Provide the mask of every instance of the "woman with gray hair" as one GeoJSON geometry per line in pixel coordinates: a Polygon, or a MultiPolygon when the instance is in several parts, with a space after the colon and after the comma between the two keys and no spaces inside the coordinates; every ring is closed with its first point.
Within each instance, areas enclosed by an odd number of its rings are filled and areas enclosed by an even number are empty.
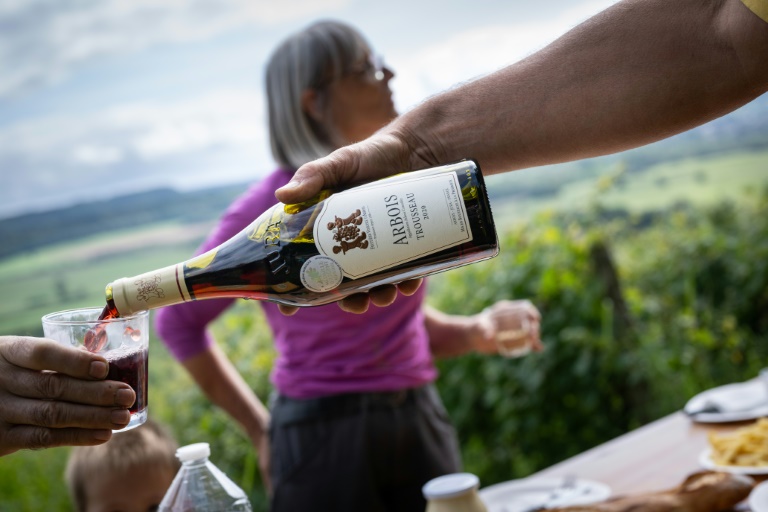
{"type": "MultiPolygon", "coordinates": [[[[496,353],[496,332],[513,324],[530,323],[530,342],[540,350],[538,335],[539,314],[528,301],[503,301],[493,307],[495,315],[451,316],[424,305],[425,285],[411,296],[401,296],[387,309],[372,308],[361,316],[345,312],[332,305],[301,309],[292,316],[284,316],[276,304],[261,302],[278,354],[271,377],[276,390],[268,412],[208,334],[206,326],[231,305],[232,299],[191,302],[163,309],[156,314],[156,331],[213,402],[222,407],[244,427],[258,451],[263,478],[272,492],[272,511],[319,510],[348,511],[424,511],[425,504],[420,487],[433,477],[460,470],[460,454],[456,435],[433,384],[437,376],[432,356],[451,356],[473,351],[496,353]]],[[[275,202],[273,191],[288,182],[297,168],[344,145],[364,139],[397,117],[389,84],[394,75],[373,52],[359,32],[344,23],[323,20],[291,36],[276,49],[267,66],[266,77],[271,147],[279,168],[252,187],[233,203],[198,253],[204,252],[234,236],[275,202]]]]}

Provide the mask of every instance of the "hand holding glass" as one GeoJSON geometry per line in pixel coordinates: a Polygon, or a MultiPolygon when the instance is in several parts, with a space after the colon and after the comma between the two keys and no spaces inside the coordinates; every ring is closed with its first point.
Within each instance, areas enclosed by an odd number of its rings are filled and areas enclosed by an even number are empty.
{"type": "Polygon", "coordinates": [[[543,350],[539,332],[540,314],[534,305],[529,300],[519,300],[515,301],[501,300],[482,312],[483,320],[489,323],[497,351],[501,355],[510,358],[521,357],[532,351],[539,351],[543,350]]]}
{"type": "Polygon", "coordinates": [[[98,320],[103,308],[84,308],[48,314],[42,318],[45,337],[67,346],[73,346],[99,354],[106,358],[109,364],[109,372],[106,379],[124,382],[131,386],[136,394],[136,400],[129,410],[132,418],[126,427],[114,432],[119,432],[131,429],[144,423],[147,417],[147,402],[149,314],[146,310],[127,317],[98,320]]]}

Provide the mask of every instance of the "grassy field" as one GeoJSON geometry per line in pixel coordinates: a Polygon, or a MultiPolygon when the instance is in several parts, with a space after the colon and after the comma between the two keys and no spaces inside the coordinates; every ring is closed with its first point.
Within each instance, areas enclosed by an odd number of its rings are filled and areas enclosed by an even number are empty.
{"type": "MultiPolygon", "coordinates": [[[[741,197],[768,182],[768,151],[753,153],[738,153],[716,156],[704,159],[694,158],[656,165],[636,174],[617,177],[615,185],[600,196],[601,203],[608,207],[623,208],[635,213],[660,209],[677,202],[686,202],[696,205],[710,205],[727,199],[738,203],[741,197]]],[[[575,203],[592,192],[587,184],[569,187],[562,192],[561,198],[564,203],[575,203]]]]}
{"type": "Polygon", "coordinates": [[[210,226],[188,226],[164,224],[75,241],[0,261],[0,330],[0,334],[41,334],[40,317],[47,313],[64,309],[87,306],[100,306],[104,301],[104,286],[116,278],[137,274],[187,259],[210,226]]]}
{"type": "MultiPolygon", "coordinates": [[[[549,209],[558,211],[583,209],[593,204],[598,197],[601,204],[606,207],[621,208],[637,213],[661,209],[677,202],[686,202],[696,205],[708,205],[727,199],[738,202],[741,197],[768,184],[768,151],[755,152],[738,152],[705,157],[690,158],[656,165],[635,173],[623,173],[621,164],[606,168],[601,178],[583,180],[562,186],[556,194],[545,197],[516,199],[499,205],[494,204],[494,213],[500,227],[521,221],[542,210],[549,209]]],[[[513,173],[508,179],[524,179],[538,170],[530,169],[513,173]]],[[[547,172],[567,173],[572,171],[564,169],[547,172]]],[[[492,177],[489,181],[490,187],[498,177],[492,177]]]]}

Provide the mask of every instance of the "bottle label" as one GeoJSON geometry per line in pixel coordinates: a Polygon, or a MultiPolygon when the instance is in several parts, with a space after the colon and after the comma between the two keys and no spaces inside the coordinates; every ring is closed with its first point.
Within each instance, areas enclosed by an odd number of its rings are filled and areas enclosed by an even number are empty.
{"type": "Polygon", "coordinates": [[[310,290],[317,293],[333,290],[341,284],[343,276],[341,267],[332,258],[317,255],[310,258],[302,265],[300,276],[303,285],[310,290]]]}
{"type": "Polygon", "coordinates": [[[326,199],[314,225],[314,237],[319,253],[335,261],[342,270],[344,276],[355,279],[452,247],[472,241],[468,217],[459,182],[455,172],[441,172],[417,171],[335,194],[326,199]]]}
{"type": "Polygon", "coordinates": [[[135,312],[152,309],[191,300],[190,295],[184,280],[183,265],[179,264],[166,267],[130,278],[122,278],[111,283],[114,303],[121,316],[127,316],[135,312]]]}

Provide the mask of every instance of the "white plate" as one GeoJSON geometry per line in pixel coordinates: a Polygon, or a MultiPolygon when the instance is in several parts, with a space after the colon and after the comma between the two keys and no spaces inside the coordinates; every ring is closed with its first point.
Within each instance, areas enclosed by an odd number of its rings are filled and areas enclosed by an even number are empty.
{"type": "Polygon", "coordinates": [[[748,499],[748,504],[752,512],[768,512],[768,482],[762,482],[753,489],[748,499]]]}
{"type": "Polygon", "coordinates": [[[740,421],[754,419],[768,415],[768,392],[764,383],[759,380],[753,380],[745,382],[726,385],[707,390],[691,398],[684,407],[684,411],[689,414],[693,411],[701,409],[709,400],[733,409],[727,411],[719,412],[699,413],[691,417],[697,422],[704,423],[719,423],[740,421]],[[738,411],[740,406],[745,408],[738,411]]]}
{"type": "MultiPolygon", "coordinates": [[[[504,482],[480,489],[479,495],[488,508],[488,512],[520,512],[543,503],[562,487],[563,478],[529,478],[504,482]]],[[[608,498],[612,494],[609,486],[599,482],[581,479],[576,479],[572,490],[560,492],[560,498],[550,506],[560,506],[581,505],[599,502],[608,498]]]]}
{"type": "Polygon", "coordinates": [[[743,466],[723,465],[719,465],[714,462],[711,457],[712,449],[708,448],[702,452],[699,457],[699,463],[703,468],[712,470],[729,472],[734,474],[755,475],[761,475],[768,474],[768,466],[743,466]]]}

